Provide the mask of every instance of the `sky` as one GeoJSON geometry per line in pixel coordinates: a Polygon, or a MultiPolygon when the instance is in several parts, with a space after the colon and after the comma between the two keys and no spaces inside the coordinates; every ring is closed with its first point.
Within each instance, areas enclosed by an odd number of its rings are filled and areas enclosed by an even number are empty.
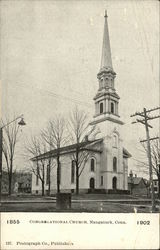
{"type": "MultiPolygon", "coordinates": [[[[89,113],[91,118],[94,114],[94,103],[93,99],[98,89],[97,74],[100,68],[103,35],[104,17],[104,12],[107,8],[108,16],[108,21],[113,67],[116,73],[115,88],[120,97],[119,112],[122,121],[124,121],[122,136],[124,141],[124,147],[133,155],[128,167],[135,173],[142,175],[137,166],[137,160],[145,160],[141,153],[142,148],[138,140],[146,138],[144,125],[140,124],[130,124],[134,119],[129,116],[137,111],[142,111],[144,107],[148,109],[160,106],[159,67],[159,0],[118,0],[110,1],[92,0],[88,1],[82,0],[73,1],[35,0],[30,1],[22,0],[1,0],[1,31],[0,50],[1,56],[0,65],[2,100],[2,117],[8,116],[12,118],[15,115],[23,114],[27,125],[21,130],[21,138],[17,148],[15,164],[18,168],[25,167],[26,163],[22,155],[22,150],[25,140],[31,133],[35,134],[45,127],[48,120],[54,117],[54,113],[61,113],[66,116],[71,109],[76,105],[89,113]]],[[[157,135],[159,131],[158,119],[151,121],[153,128],[150,132],[151,136],[157,135]]]]}

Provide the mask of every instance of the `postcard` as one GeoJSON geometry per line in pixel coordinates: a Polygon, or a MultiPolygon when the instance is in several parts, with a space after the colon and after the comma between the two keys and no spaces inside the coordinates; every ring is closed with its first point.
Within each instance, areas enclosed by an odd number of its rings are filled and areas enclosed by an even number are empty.
{"type": "Polygon", "coordinates": [[[0,139],[1,246],[1,250],[60,249],[159,249],[160,177],[160,130],[159,126],[160,112],[159,57],[159,1],[149,0],[89,0],[29,0],[1,0],[0,23],[0,50],[1,104],[0,139]]]}

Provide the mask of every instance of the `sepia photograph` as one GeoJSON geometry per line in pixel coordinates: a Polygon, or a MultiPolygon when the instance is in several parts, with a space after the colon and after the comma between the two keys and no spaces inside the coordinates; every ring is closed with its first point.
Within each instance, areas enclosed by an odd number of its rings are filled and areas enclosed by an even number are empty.
{"type": "Polygon", "coordinates": [[[87,1],[43,0],[0,0],[0,34],[1,115],[0,130],[0,188],[1,199],[0,212],[5,213],[14,212],[53,213],[116,213],[160,213],[160,100],[159,69],[159,1],[149,0],[100,0],[87,1]]]}

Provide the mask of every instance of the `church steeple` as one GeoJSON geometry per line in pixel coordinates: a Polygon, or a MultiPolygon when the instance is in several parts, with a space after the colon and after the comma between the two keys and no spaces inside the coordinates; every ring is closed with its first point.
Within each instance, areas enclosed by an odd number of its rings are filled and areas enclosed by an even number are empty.
{"type": "Polygon", "coordinates": [[[112,62],[111,51],[109,35],[107,10],[106,12],[105,10],[105,14],[104,16],[105,20],[104,25],[104,31],[103,38],[102,51],[101,64],[100,69],[97,75],[99,86],[96,96],[94,97],[95,105],[95,112],[93,124],[94,123],[102,122],[104,120],[111,120],[114,122],[118,123],[123,124],[120,120],[118,109],[119,100],[120,98],[116,92],[114,84],[114,79],[115,81],[116,74],[113,69],[112,62]]]}
{"type": "Polygon", "coordinates": [[[116,75],[116,74],[113,69],[112,62],[111,51],[109,35],[108,23],[108,19],[107,12],[105,9],[105,14],[104,19],[105,17],[104,28],[103,41],[102,48],[101,65],[99,73],[98,72],[97,77],[99,80],[99,89],[108,88],[114,89],[114,79],[116,75]]]}
{"type": "Polygon", "coordinates": [[[103,40],[102,51],[101,66],[101,68],[106,67],[112,68],[112,62],[111,53],[110,42],[109,35],[108,24],[107,20],[108,16],[107,17],[107,12],[105,9],[105,14],[104,19],[105,17],[104,28],[103,40]]]}

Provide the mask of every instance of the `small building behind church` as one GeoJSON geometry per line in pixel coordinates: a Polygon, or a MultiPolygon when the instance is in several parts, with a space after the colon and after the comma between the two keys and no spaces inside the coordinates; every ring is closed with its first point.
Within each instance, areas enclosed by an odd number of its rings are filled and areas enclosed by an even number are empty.
{"type": "MultiPolygon", "coordinates": [[[[98,192],[116,192],[125,193],[128,189],[128,158],[132,157],[123,144],[123,140],[121,131],[124,124],[119,113],[119,104],[120,98],[116,91],[116,87],[115,82],[116,74],[113,68],[112,61],[110,44],[107,17],[107,13],[105,13],[104,33],[103,38],[102,53],[100,69],[97,75],[98,82],[97,91],[94,97],[94,102],[95,110],[93,118],[90,122],[90,126],[96,126],[100,133],[94,138],[87,137],[85,141],[81,142],[81,152],[88,153],[88,157],[79,179],[79,193],[98,192]]],[[[76,185],[75,174],[75,163],[72,159],[71,155],[75,152],[76,144],[73,144],[60,148],[60,190],[63,192],[75,192],[76,185]]],[[[38,180],[38,175],[32,175],[32,193],[39,194],[43,193],[40,180],[38,180]]],[[[51,168],[50,188],[51,194],[57,192],[56,188],[57,176],[56,167],[51,168]]],[[[50,157],[55,160],[56,165],[56,150],[53,150],[42,155],[40,155],[32,159],[33,163],[36,168],[36,161],[50,157]]],[[[45,193],[48,189],[48,176],[46,168],[45,193]]]]}
{"type": "Polygon", "coordinates": [[[149,194],[149,182],[145,179],[142,177],[138,177],[136,173],[134,176],[131,170],[128,178],[128,189],[130,192],[130,194],[138,196],[148,196],[149,194]]]}

